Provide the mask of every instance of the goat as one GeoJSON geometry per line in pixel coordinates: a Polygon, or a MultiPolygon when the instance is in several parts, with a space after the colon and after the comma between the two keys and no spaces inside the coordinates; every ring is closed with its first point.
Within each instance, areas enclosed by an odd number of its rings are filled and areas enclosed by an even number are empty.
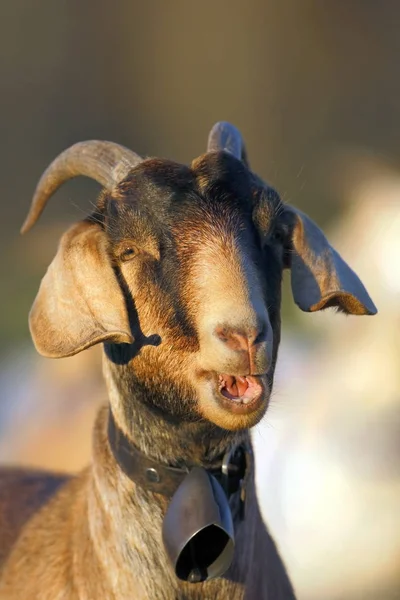
{"type": "Polygon", "coordinates": [[[140,599],[295,599],[295,594],[278,551],[261,518],[254,484],[254,469],[250,461],[236,491],[229,495],[236,541],[232,563],[223,576],[193,583],[177,576],[163,541],[163,522],[176,487],[170,475],[163,488],[159,473],[193,473],[197,467],[220,474],[223,457],[238,444],[250,448],[250,430],[267,412],[280,338],[281,281],[284,268],[290,269],[294,301],[304,312],[333,307],[354,315],[375,314],[377,310],[360,280],[331,246],[320,229],[306,215],[282,202],[278,194],[251,171],[239,130],[227,123],[217,123],[210,132],[207,152],[187,166],[155,158],[141,159],[136,153],[111,142],[89,141],[75,144],[57,157],[40,178],[22,233],[28,231],[37,220],[50,196],[66,181],[81,174],[96,179],[103,187],[93,213],[64,233],[56,255],[42,281],[30,314],[30,329],[37,351],[48,358],[68,357],[98,343],[104,343],[104,372],[110,403],[100,410],[94,429],[92,464],[76,477],[64,478],[46,473],[3,471],[0,481],[0,519],[2,546],[0,598],[9,600],[140,599]],[[244,504],[244,515],[233,509],[244,504]]]}

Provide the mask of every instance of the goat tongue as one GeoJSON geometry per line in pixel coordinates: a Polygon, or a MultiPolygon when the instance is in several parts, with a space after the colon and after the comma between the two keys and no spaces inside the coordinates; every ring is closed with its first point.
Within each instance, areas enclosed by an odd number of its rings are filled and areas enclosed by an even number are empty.
{"type": "Polygon", "coordinates": [[[232,399],[238,398],[243,396],[248,388],[249,384],[246,377],[238,376],[236,377],[231,375],[221,374],[219,377],[221,388],[221,392],[228,397],[232,399]]]}

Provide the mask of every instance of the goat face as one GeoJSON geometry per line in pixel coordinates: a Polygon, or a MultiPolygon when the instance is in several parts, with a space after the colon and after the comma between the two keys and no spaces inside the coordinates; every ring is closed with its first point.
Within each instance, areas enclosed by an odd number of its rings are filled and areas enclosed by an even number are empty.
{"type": "Polygon", "coordinates": [[[184,417],[200,415],[226,428],[244,427],[257,421],[266,409],[279,339],[280,284],[283,265],[283,246],[274,234],[281,225],[278,219],[281,206],[278,196],[257,191],[251,174],[241,162],[226,152],[205,154],[189,168],[165,161],[149,160],[142,163],[110,194],[104,198],[105,227],[113,260],[126,293],[135,342],[134,349],[108,348],[109,355],[116,357],[121,350],[130,352],[134,374],[158,402],[166,401],[161,389],[177,390],[167,395],[170,409],[184,417]],[[177,398],[171,407],[170,396],[177,398]]]}
{"type": "Polygon", "coordinates": [[[282,204],[277,194],[253,175],[240,155],[214,148],[187,167],[163,160],[149,159],[125,170],[100,198],[97,212],[65,234],[57,255],[43,281],[30,316],[31,331],[38,350],[48,356],[68,356],[98,342],[105,342],[106,354],[111,362],[120,366],[119,382],[129,390],[144,391],[144,397],[164,413],[186,420],[206,419],[223,428],[231,430],[247,428],[257,423],[266,410],[271,389],[280,335],[281,278],[284,267],[291,267],[294,299],[304,311],[334,306],[352,314],[372,314],[376,310],[360,281],[328,243],[320,230],[304,215],[282,204]]]}

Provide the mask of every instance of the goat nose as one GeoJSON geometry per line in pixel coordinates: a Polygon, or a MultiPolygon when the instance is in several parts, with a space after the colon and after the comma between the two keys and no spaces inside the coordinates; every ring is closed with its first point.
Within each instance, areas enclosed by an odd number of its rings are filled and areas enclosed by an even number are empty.
{"type": "Polygon", "coordinates": [[[259,328],[254,327],[241,330],[227,326],[221,325],[215,328],[214,333],[217,338],[227,345],[230,349],[238,351],[248,351],[255,346],[267,340],[267,325],[264,325],[259,328]]]}

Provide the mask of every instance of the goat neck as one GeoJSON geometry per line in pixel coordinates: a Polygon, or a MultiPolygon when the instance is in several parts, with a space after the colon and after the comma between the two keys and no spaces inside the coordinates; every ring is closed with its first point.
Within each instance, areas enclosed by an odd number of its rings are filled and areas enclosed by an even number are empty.
{"type": "MultiPolygon", "coordinates": [[[[139,381],[135,380],[132,370],[129,366],[115,364],[105,354],[103,362],[103,372],[105,377],[111,409],[118,425],[124,433],[134,444],[137,448],[147,456],[167,465],[182,467],[195,465],[209,467],[234,445],[249,439],[249,431],[227,431],[203,419],[183,421],[163,411],[150,402],[145,390],[139,381]]],[[[175,403],[180,400],[175,395],[173,399],[175,403]]],[[[168,398],[164,398],[163,404],[167,405],[168,398]]]]}

